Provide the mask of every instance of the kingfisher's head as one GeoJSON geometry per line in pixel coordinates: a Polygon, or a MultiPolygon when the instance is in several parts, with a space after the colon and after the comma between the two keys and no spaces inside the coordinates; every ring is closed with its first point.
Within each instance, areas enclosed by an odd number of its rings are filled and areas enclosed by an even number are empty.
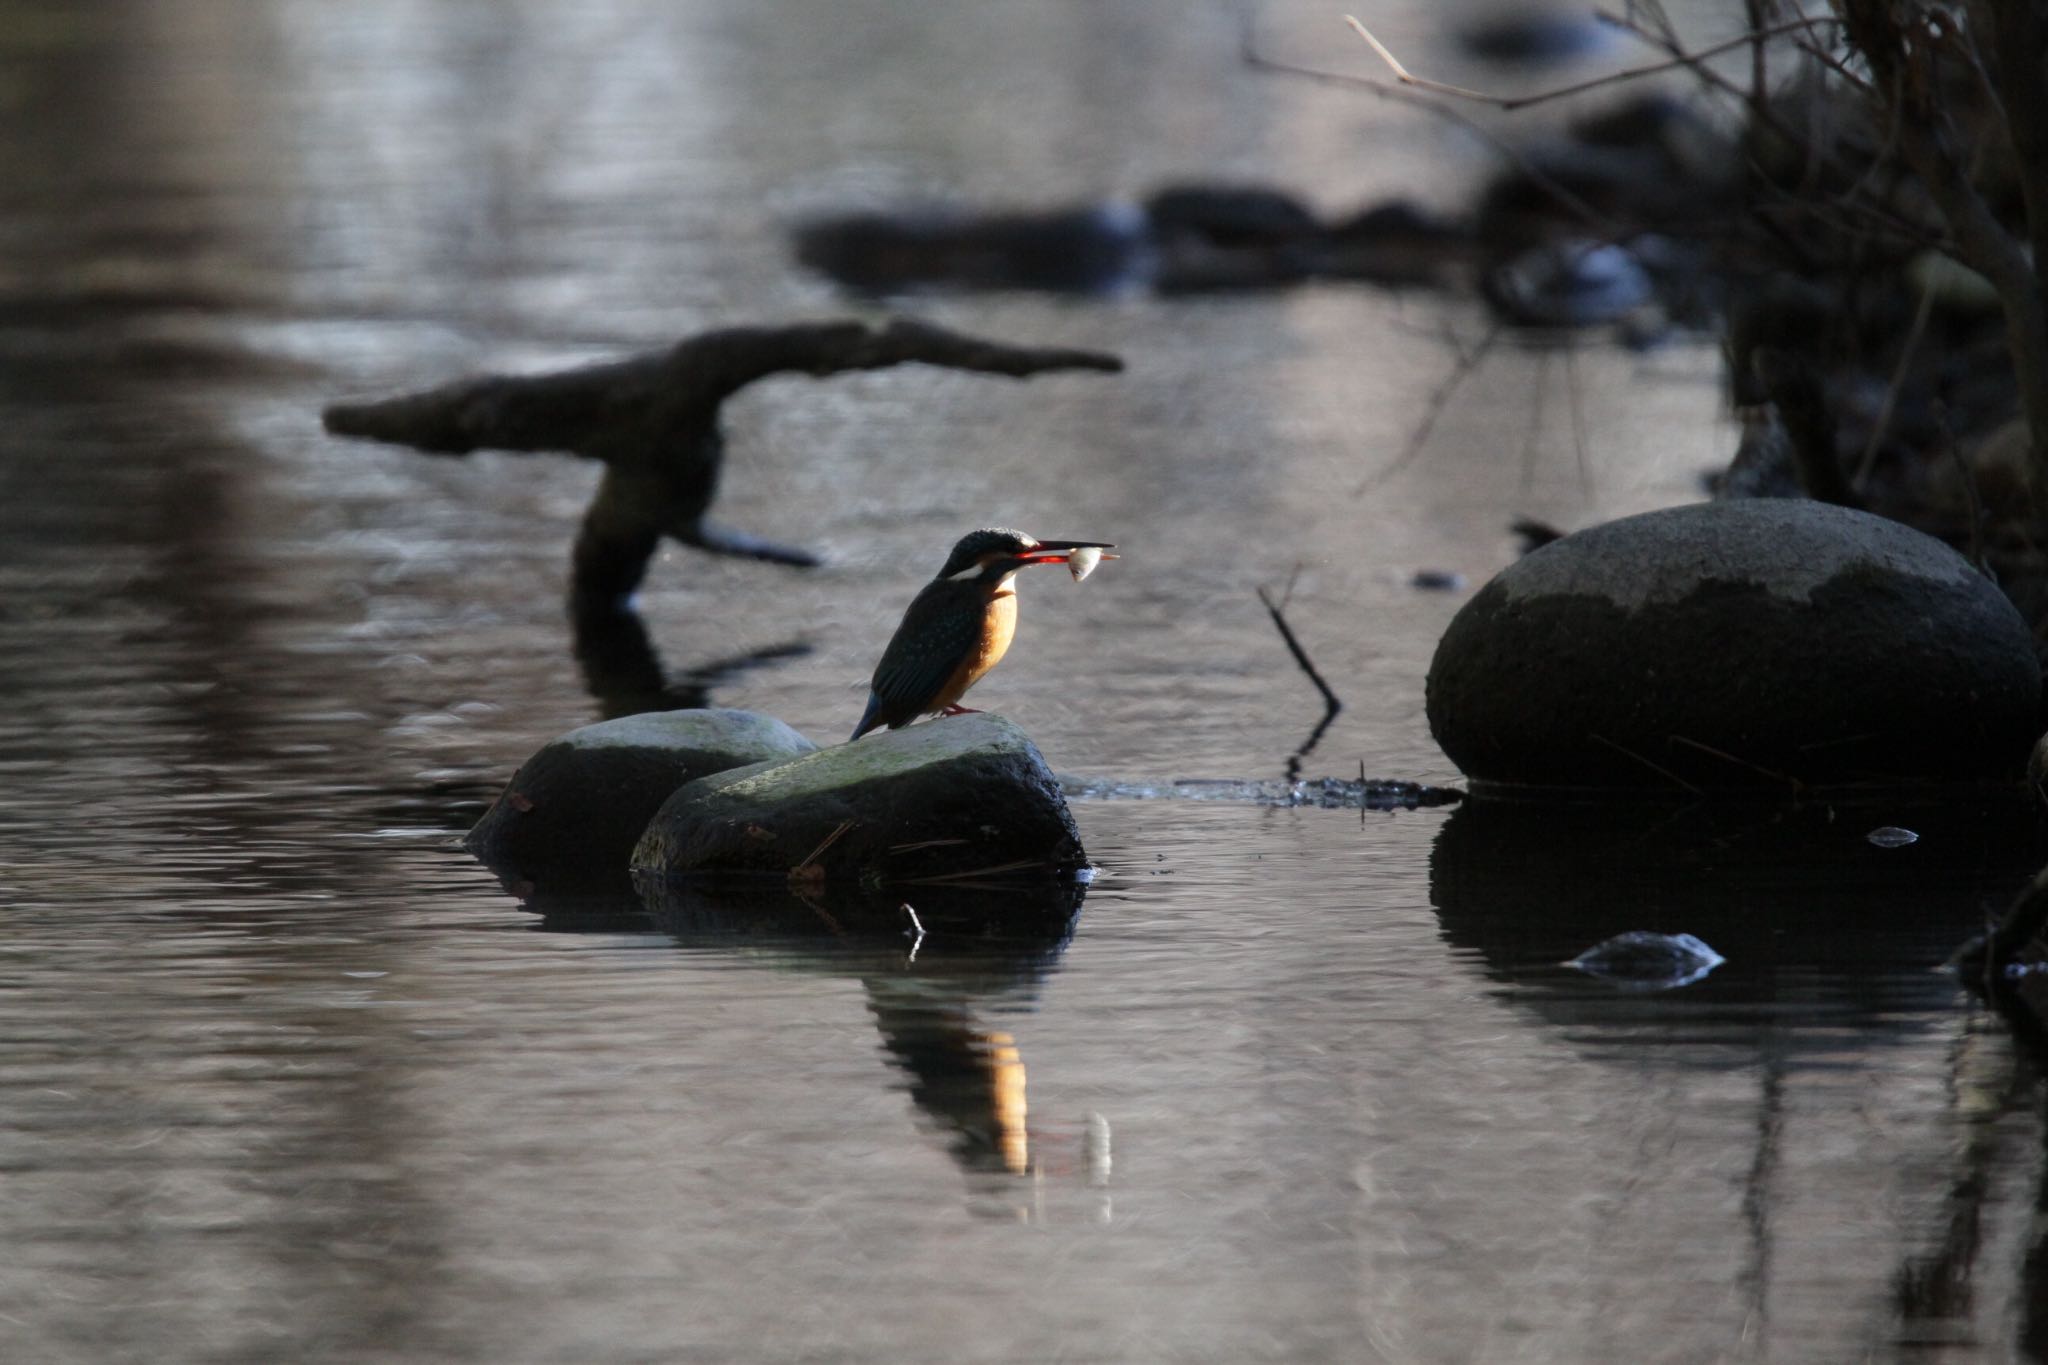
{"type": "Polygon", "coordinates": [[[1104,549],[1113,548],[1109,543],[1070,541],[1041,541],[1023,532],[1006,528],[985,528],[971,532],[956,543],[936,579],[991,584],[999,584],[1023,567],[1036,564],[1062,564],[1068,561],[1070,551],[1086,548],[1104,549]]]}

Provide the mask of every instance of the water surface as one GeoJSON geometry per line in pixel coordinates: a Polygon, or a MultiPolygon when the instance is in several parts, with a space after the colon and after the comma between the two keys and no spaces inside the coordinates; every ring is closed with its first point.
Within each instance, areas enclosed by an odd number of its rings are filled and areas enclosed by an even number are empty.
{"type": "MultiPolygon", "coordinates": [[[[1185,801],[1081,801],[1076,814],[1101,873],[1065,934],[843,941],[809,926],[609,903],[533,913],[455,845],[521,757],[597,712],[561,615],[568,541],[594,471],[547,457],[439,461],[323,436],[320,403],[490,368],[542,369],[658,344],[694,329],[856,310],[788,262],[779,227],[804,210],[920,193],[1007,204],[1137,196],[1175,176],[1258,177],[1338,210],[1396,191],[1452,204],[1484,162],[1455,128],[1353,92],[1246,73],[1230,16],[1167,5],[156,3],[0,8],[0,863],[0,1343],[19,1360],[1655,1361],[2011,1358],[2039,1346],[2041,1127],[2032,1069],[1938,964],[2039,858],[2011,827],[1890,810],[1714,822],[1684,811],[1561,826],[1483,811],[1368,813],[1185,801]],[[1681,992],[1622,992],[1557,964],[1622,929],[1696,932],[1730,960],[1681,992]],[[1884,823],[1922,828],[1919,844],[1884,851],[1862,837],[1884,823]]],[[[1576,524],[1691,496],[1696,473],[1732,447],[1706,354],[1499,349],[1415,459],[1392,466],[1478,315],[1424,298],[1337,287],[1207,300],[925,299],[920,314],[1012,341],[1116,348],[1129,372],[1012,382],[925,370],[763,384],[734,404],[724,519],[829,556],[815,574],[665,553],[640,604],[674,690],[776,713],[822,741],[845,733],[896,613],[962,530],[989,521],[1122,544],[1127,555],[1077,588],[1056,574],[1026,586],[1020,646],[976,696],[1027,726],[1057,769],[1087,781],[1278,780],[1322,713],[1253,594],[1295,580],[1288,616],[1347,703],[1302,770],[1451,782],[1420,713],[1429,651],[1463,594],[1412,590],[1418,568],[1483,577],[1508,558],[1513,514],[1576,524]],[[779,663],[694,679],[708,663],[787,646],[779,663]]],[[[1353,57],[1320,8],[1287,3],[1260,16],[1280,55],[1325,65],[1353,57]]],[[[1449,79],[1471,79],[1420,7],[1381,30],[1449,79]]]]}

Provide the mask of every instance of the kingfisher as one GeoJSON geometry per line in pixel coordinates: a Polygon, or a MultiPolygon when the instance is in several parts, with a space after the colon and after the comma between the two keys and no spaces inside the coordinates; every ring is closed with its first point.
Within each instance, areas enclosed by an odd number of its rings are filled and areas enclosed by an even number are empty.
{"type": "Polygon", "coordinates": [[[960,538],[935,578],[912,600],[873,674],[869,703],[849,742],[878,727],[899,728],[928,713],[960,714],[972,709],[958,706],[959,699],[1003,657],[1013,637],[1016,617],[1015,574],[1027,565],[1067,564],[1083,551],[1073,569],[1078,580],[1113,545],[1104,542],[1042,541],[1014,529],[985,527],[960,538]]]}

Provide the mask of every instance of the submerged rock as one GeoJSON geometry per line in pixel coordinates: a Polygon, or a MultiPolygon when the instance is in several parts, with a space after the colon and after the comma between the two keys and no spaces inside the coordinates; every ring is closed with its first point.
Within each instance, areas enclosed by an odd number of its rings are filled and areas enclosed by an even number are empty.
{"type": "Polygon", "coordinates": [[[1427,684],[1427,713],[1437,741],[1480,791],[1519,788],[1629,788],[1691,794],[1710,789],[1792,792],[1812,786],[1913,786],[1956,781],[2019,782],[2035,732],[2042,681],[2028,629],[2007,598],[1960,555],[1929,536],[1870,514],[1815,502],[1784,499],[1705,504],[1655,511],[1594,527],[1538,549],[1503,571],[1459,611],[1438,646],[1427,684]]]}
{"type": "Polygon", "coordinates": [[[674,792],[649,824],[631,858],[635,871],[677,874],[775,874],[798,884],[904,884],[922,880],[1072,876],[1087,862],[1057,780],[1025,733],[1001,716],[973,712],[878,734],[794,759],[763,763],[701,779],[674,792]]]}
{"type": "Polygon", "coordinates": [[[693,779],[737,767],[814,752],[817,746],[779,720],[743,710],[694,709],[640,714],[581,727],[551,741],[520,766],[508,786],[464,840],[470,851],[509,883],[544,887],[606,881],[625,882],[632,849],[652,816],[672,792],[693,779]]]}
{"type": "Polygon", "coordinates": [[[1726,960],[1692,933],[1666,934],[1639,930],[1625,932],[1586,950],[1563,964],[1627,989],[1644,990],[1669,989],[1697,982],[1726,960]]]}

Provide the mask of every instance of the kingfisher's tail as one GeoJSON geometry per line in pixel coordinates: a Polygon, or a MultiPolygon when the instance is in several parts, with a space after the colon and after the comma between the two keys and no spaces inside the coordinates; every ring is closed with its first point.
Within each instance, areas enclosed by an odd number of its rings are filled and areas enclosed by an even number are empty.
{"type": "Polygon", "coordinates": [[[878,694],[871,692],[867,707],[862,717],[849,738],[849,743],[859,739],[864,734],[881,724],[880,712],[883,704],[878,694]]]}

